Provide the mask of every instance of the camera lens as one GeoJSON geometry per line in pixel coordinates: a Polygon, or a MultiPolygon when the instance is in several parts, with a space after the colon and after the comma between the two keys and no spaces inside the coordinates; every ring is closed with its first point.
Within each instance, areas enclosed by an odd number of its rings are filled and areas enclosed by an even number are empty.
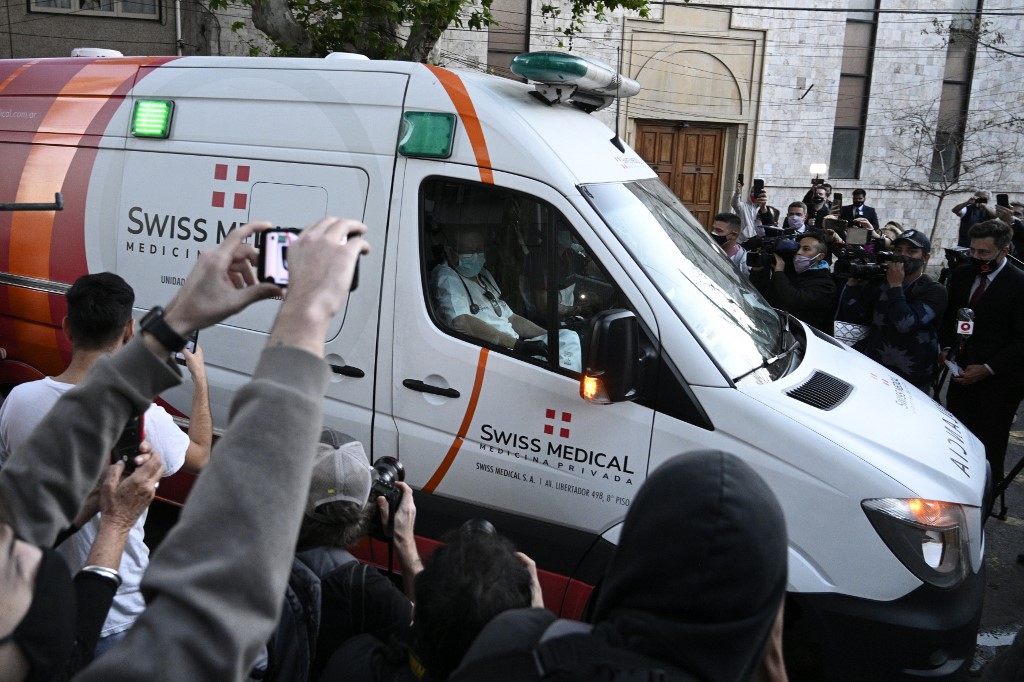
{"type": "Polygon", "coordinates": [[[391,487],[396,482],[405,480],[405,472],[404,467],[398,459],[389,456],[385,456],[380,458],[373,464],[373,468],[376,474],[376,482],[391,487]]]}

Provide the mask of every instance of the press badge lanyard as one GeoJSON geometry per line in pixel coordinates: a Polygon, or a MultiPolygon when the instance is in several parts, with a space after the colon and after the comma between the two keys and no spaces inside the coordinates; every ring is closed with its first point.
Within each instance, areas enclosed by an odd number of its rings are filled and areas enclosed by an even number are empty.
{"type": "MultiPolygon", "coordinates": [[[[501,317],[502,313],[499,302],[500,298],[496,297],[489,289],[486,280],[482,275],[477,275],[477,282],[484,290],[484,296],[489,301],[496,316],[501,317]]],[[[470,310],[471,314],[475,315],[480,312],[481,306],[475,303],[472,295],[469,290],[464,277],[457,271],[456,271],[471,303],[470,310]]],[[[494,283],[496,290],[498,286],[494,283]]]]}

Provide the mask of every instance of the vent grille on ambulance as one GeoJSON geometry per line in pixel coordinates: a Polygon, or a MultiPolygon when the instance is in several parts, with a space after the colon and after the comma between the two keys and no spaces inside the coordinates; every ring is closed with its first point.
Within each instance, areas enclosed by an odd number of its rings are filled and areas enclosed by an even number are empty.
{"type": "Polygon", "coordinates": [[[811,378],[801,385],[787,392],[788,396],[822,410],[829,410],[833,409],[843,402],[853,390],[852,385],[829,374],[819,371],[815,371],[811,378]]]}

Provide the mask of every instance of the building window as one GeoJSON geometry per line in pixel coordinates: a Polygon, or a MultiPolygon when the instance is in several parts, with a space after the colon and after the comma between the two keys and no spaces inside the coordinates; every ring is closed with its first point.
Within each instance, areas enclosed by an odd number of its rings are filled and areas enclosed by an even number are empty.
{"type": "Polygon", "coordinates": [[[855,178],[859,177],[870,91],[871,72],[877,24],[876,0],[850,0],[847,17],[830,163],[829,176],[833,178],[855,178]]]}
{"type": "Polygon", "coordinates": [[[109,17],[159,19],[159,5],[157,0],[30,0],[30,7],[32,11],[109,17]]]}
{"type": "MultiPolygon", "coordinates": [[[[950,28],[945,68],[936,124],[936,136],[930,178],[932,182],[954,182],[959,178],[962,149],[969,106],[972,74],[977,44],[973,38],[975,25],[971,17],[958,19],[950,28]]],[[[978,7],[976,2],[971,6],[964,6],[965,10],[977,12],[978,7]]]]}
{"type": "Polygon", "coordinates": [[[488,28],[488,53],[487,58],[488,70],[493,74],[522,81],[510,71],[510,65],[513,58],[518,55],[529,51],[530,9],[530,0],[493,0],[491,10],[495,23],[488,28]]]}

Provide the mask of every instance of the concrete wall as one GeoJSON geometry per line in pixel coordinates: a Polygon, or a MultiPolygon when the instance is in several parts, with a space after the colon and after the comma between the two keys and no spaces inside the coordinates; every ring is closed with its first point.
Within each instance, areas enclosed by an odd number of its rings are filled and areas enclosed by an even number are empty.
{"type": "MultiPolygon", "coordinates": [[[[162,0],[158,19],[110,18],[101,16],[39,12],[30,12],[26,2],[8,2],[3,17],[0,21],[0,58],[67,57],[75,47],[98,47],[118,50],[127,55],[176,55],[176,14],[173,0],[162,0]]],[[[182,0],[180,12],[183,47],[181,52],[186,55],[211,54],[211,45],[217,45],[221,21],[203,5],[193,0],[182,0]]]]}
{"type": "MultiPolygon", "coordinates": [[[[700,7],[654,4],[648,20],[631,13],[610,13],[607,22],[588,21],[582,33],[571,41],[572,51],[614,64],[621,58],[624,72],[641,82],[643,93],[622,103],[619,125],[626,140],[632,143],[637,121],[708,123],[727,127],[720,195],[721,209],[727,209],[735,173],[764,178],[776,207],[802,197],[808,186],[811,163],[829,163],[842,55],[847,0],[821,0],[808,10],[793,10],[792,0],[762,0],[757,9],[714,7],[718,0],[709,0],[700,7]]],[[[970,189],[947,198],[940,208],[935,198],[896,186],[887,166],[898,138],[898,112],[905,109],[937,110],[947,50],[941,38],[928,32],[933,17],[946,24],[963,0],[938,0],[922,15],[918,0],[882,0],[877,32],[865,142],[859,178],[833,182],[848,200],[854,187],[863,187],[882,218],[899,220],[905,225],[929,230],[939,207],[939,246],[955,241],[957,222],[948,209],[967,196],[970,189]]],[[[165,0],[160,22],[29,14],[24,4],[9,3],[10,24],[0,27],[0,56],[63,56],[79,45],[114,47],[128,54],[173,54],[174,46],[173,0],[165,0]]],[[[192,0],[182,0],[186,54],[248,54],[252,48],[269,53],[271,44],[251,26],[249,9],[239,6],[214,15],[192,0]],[[231,26],[240,20],[246,27],[236,32],[231,26]]],[[[1024,58],[980,48],[975,65],[970,116],[975,120],[991,112],[1024,115],[1024,58]]],[[[454,27],[445,33],[430,61],[455,68],[487,69],[487,32],[454,27]]],[[[985,11],[1006,38],[1003,50],[1024,54],[1024,16],[998,16],[999,10],[1013,10],[1020,0],[986,0],[985,11]]],[[[539,2],[531,2],[530,50],[567,49],[570,42],[556,30],[568,19],[542,19],[539,2]]],[[[1024,198],[1024,162],[1004,166],[982,182],[988,189],[1024,198]]],[[[980,136],[972,143],[989,149],[1024,147],[1020,134],[996,132],[980,136]]],[[[594,114],[613,126],[614,107],[594,114]]]]}
{"type": "MultiPolygon", "coordinates": [[[[727,210],[735,172],[765,179],[775,207],[802,198],[809,185],[811,164],[830,162],[846,17],[847,0],[821,0],[811,10],[794,11],[791,0],[763,0],[760,9],[707,8],[693,6],[657,5],[651,19],[612,17],[612,22],[588,24],[584,37],[574,40],[573,50],[615,64],[615,46],[625,47],[624,71],[641,82],[645,92],[623,105],[628,142],[637,120],[652,120],[724,123],[731,128],[723,162],[721,208],[727,210]]],[[[982,169],[963,169],[968,187],[944,200],[898,186],[886,162],[893,162],[901,110],[937,111],[946,59],[944,40],[930,31],[933,18],[947,25],[962,0],[940,0],[923,13],[917,0],[882,0],[876,38],[868,113],[860,177],[832,182],[848,203],[854,187],[864,188],[883,221],[894,218],[907,226],[931,230],[938,207],[937,247],[955,243],[958,222],[949,210],[975,188],[970,176],[982,169]]],[[[969,120],[973,122],[993,112],[1024,117],[1024,58],[980,47],[975,64],[969,120]]],[[[1001,49],[1024,55],[1024,16],[998,16],[999,10],[1014,10],[1014,0],[985,1],[986,15],[1007,39],[1001,49]]],[[[1024,162],[991,169],[977,184],[1024,200],[1024,162]]],[[[981,149],[1018,148],[1024,160],[1024,141],[1019,133],[995,132],[978,135],[971,143],[981,149]]],[[[533,45],[548,49],[555,41],[550,32],[535,29],[533,45]]],[[[928,169],[923,167],[917,176],[925,179],[928,169]]]]}

